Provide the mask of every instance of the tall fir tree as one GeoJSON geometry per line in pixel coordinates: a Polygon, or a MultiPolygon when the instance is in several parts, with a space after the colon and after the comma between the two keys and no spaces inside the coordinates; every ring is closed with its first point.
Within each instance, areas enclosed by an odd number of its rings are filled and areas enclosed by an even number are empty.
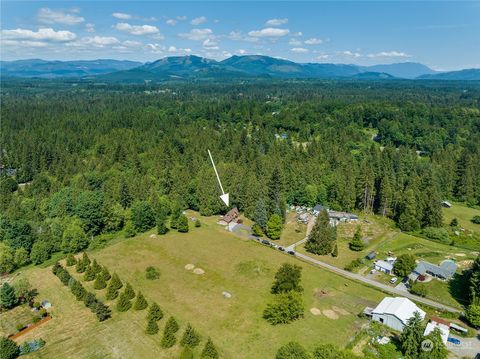
{"type": "Polygon", "coordinates": [[[70,267],[71,266],[76,265],[77,261],[73,254],[71,253],[70,252],[67,256],[66,261],[66,265],[70,267]]]}
{"type": "Polygon", "coordinates": [[[219,357],[218,351],[217,350],[210,337],[208,339],[201,353],[200,359],[218,359],[219,357]]]}
{"type": "Polygon", "coordinates": [[[150,306],[148,312],[147,318],[157,321],[161,320],[162,319],[164,315],[163,312],[159,306],[156,302],[153,302],[150,306]]]}
{"type": "Polygon", "coordinates": [[[413,317],[408,320],[407,324],[404,328],[400,337],[401,347],[403,352],[407,358],[416,359],[421,352],[421,344],[424,338],[423,335],[425,329],[420,314],[417,312],[415,312],[413,317]]]}
{"type": "Polygon", "coordinates": [[[330,254],[332,252],[336,239],[336,228],[330,225],[329,213],[325,210],[321,211],[316,220],[316,222],[311,232],[308,237],[305,247],[306,250],[311,253],[322,255],[330,254]]]}
{"type": "Polygon", "coordinates": [[[259,225],[261,229],[265,232],[268,219],[268,216],[264,200],[261,198],[257,200],[255,207],[255,211],[253,215],[253,219],[255,223],[259,225]]]}
{"type": "Polygon", "coordinates": [[[145,298],[141,292],[138,292],[138,294],[136,300],[134,304],[134,309],[137,310],[142,310],[147,308],[148,306],[148,304],[145,298]]]}
{"type": "Polygon", "coordinates": [[[201,339],[200,336],[193,327],[189,324],[188,324],[186,329],[180,342],[181,346],[187,346],[193,348],[199,345],[201,339]]]}
{"type": "Polygon", "coordinates": [[[417,207],[415,195],[414,190],[410,188],[405,191],[404,196],[403,202],[401,206],[401,211],[398,220],[398,224],[401,229],[405,231],[412,231],[416,230],[420,228],[420,224],[417,212],[417,207]]]}

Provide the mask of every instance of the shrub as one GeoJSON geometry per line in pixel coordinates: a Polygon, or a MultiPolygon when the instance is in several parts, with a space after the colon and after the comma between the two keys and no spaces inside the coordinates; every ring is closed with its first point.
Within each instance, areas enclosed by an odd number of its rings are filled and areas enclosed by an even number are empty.
{"type": "Polygon", "coordinates": [[[422,234],[426,237],[431,240],[437,241],[441,243],[448,244],[452,243],[448,233],[448,232],[445,228],[427,227],[422,230],[422,234]]]}
{"type": "Polygon", "coordinates": [[[116,307],[117,311],[121,312],[125,312],[129,310],[130,309],[132,305],[130,301],[125,294],[126,293],[121,293],[117,302],[116,307]]]}
{"type": "Polygon", "coordinates": [[[124,226],[125,234],[125,238],[130,238],[135,236],[136,235],[136,231],[132,222],[133,221],[129,221],[131,220],[127,221],[125,227],[124,226]]]}
{"type": "Polygon", "coordinates": [[[106,286],[107,286],[103,275],[99,274],[96,278],[94,284],[94,289],[99,290],[106,288],[106,286]]]}
{"type": "Polygon", "coordinates": [[[77,261],[73,254],[71,253],[70,252],[67,256],[66,261],[66,265],[68,266],[72,266],[76,264],[77,262],[77,261]]]}
{"type": "Polygon", "coordinates": [[[419,296],[424,297],[427,295],[428,291],[426,286],[422,283],[415,282],[410,288],[410,292],[419,296]]]}
{"type": "Polygon", "coordinates": [[[101,322],[111,317],[111,311],[109,307],[103,303],[97,300],[96,304],[93,306],[92,310],[96,315],[98,320],[101,322]]]}
{"type": "Polygon", "coordinates": [[[270,324],[274,325],[281,324],[286,324],[296,320],[303,316],[304,306],[302,298],[300,293],[293,291],[277,294],[276,294],[273,302],[268,304],[266,308],[263,313],[263,318],[267,320],[270,324]]]}
{"type": "Polygon", "coordinates": [[[361,251],[365,248],[365,244],[362,239],[362,235],[361,228],[362,227],[358,226],[356,231],[353,237],[351,242],[349,244],[349,248],[354,251],[361,251]]]}
{"type": "Polygon", "coordinates": [[[459,224],[457,218],[453,218],[450,223],[450,226],[453,227],[458,227],[459,224]]]}
{"type": "Polygon", "coordinates": [[[101,271],[99,275],[103,277],[105,282],[109,281],[111,278],[111,276],[108,270],[105,266],[103,266],[101,271]]]}
{"type": "Polygon", "coordinates": [[[200,220],[196,219],[195,222],[195,227],[197,228],[201,227],[201,223],[200,220]]]}
{"type": "Polygon", "coordinates": [[[0,289],[0,308],[4,308],[8,309],[12,308],[18,303],[18,299],[15,293],[15,291],[13,287],[7,282],[5,282],[0,289]]]}
{"type": "Polygon", "coordinates": [[[150,319],[148,319],[147,323],[146,332],[147,334],[152,335],[158,333],[159,329],[158,325],[156,320],[150,319]]]}
{"type": "Polygon", "coordinates": [[[200,336],[190,324],[188,324],[186,329],[180,342],[181,346],[187,346],[192,348],[197,347],[200,342],[200,336]]]}
{"type": "Polygon", "coordinates": [[[200,358],[203,359],[217,359],[220,357],[219,356],[218,352],[211,339],[209,337],[202,351],[200,358]]]}
{"type": "Polygon", "coordinates": [[[296,342],[289,342],[289,343],[283,346],[278,350],[276,354],[275,359],[307,359],[311,358],[310,356],[303,346],[296,342]]]}
{"type": "Polygon", "coordinates": [[[261,227],[256,222],[252,227],[253,236],[254,235],[258,237],[262,237],[263,236],[263,232],[261,227]]]}
{"type": "Polygon", "coordinates": [[[8,338],[4,337],[0,337],[0,358],[3,359],[14,359],[18,357],[20,353],[20,349],[18,345],[12,340],[8,338]]]}
{"type": "Polygon", "coordinates": [[[182,214],[182,215],[179,216],[176,223],[177,227],[177,231],[181,233],[185,233],[189,231],[189,227],[188,220],[186,216],[182,214]]]}
{"type": "Polygon", "coordinates": [[[84,274],[83,279],[83,280],[87,282],[95,280],[96,274],[92,266],[88,266],[84,274]]]}
{"type": "Polygon", "coordinates": [[[151,266],[150,266],[146,268],[146,279],[150,280],[154,280],[159,278],[160,277],[160,273],[159,272],[155,267],[151,266]]]}
{"type": "Polygon", "coordinates": [[[175,346],[176,340],[175,333],[179,330],[179,326],[174,317],[170,317],[166,324],[164,331],[164,333],[162,338],[161,345],[164,348],[171,348],[174,344],[175,346]]]}
{"type": "Polygon", "coordinates": [[[94,259],[91,267],[92,267],[93,272],[96,274],[100,273],[102,269],[102,267],[97,263],[96,259],[94,259]]]}
{"type": "Polygon", "coordinates": [[[157,321],[162,319],[164,315],[163,312],[157,303],[153,302],[150,306],[147,317],[149,319],[157,321]]]}
{"type": "Polygon", "coordinates": [[[298,292],[302,292],[303,288],[301,285],[301,274],[302,268],[298,265],[287,263],[283,263],[275,275],[275,281],[272,286],[271,291],[272,294],[276,294],[284,292],[288,292],[293,290],[298,292]]]}
{"type": "Polygon", "coordinates": [[[134,309],[137,310],[142,310],[146,308],[147,308],[148,304],[145,298],[141,292],[139,292],[137,296],[137,298],[134,304],[134,309]]]}
{"type": "Polygon", "coordinates": [[[129,283],[127,283],[124,290],[124,294],[129,301],[135,297],[135,292],[132,287],[129,283]]]}
{"type": "Polygon", "coordinates": [[[353,260],[344,267],[345,270],[352,272],[363,264],[363,260],[359,258],[353,260]]]}
{"type": "Polygon", "coordinates": [[[30,254],[30,260],[35,264],[40,264],[46,261],[50,258],[50,250],[51,248],[49,244],[43,241],[38,241],[33,244],[30,254]]]}
{"type": "Polygon", "coordinates": [[[477,216],[474,216],[471,220],[472,223],[476,224],[480,224],[480,217],[479,215],[475,215],[477,216]]]}
{"type": "Polygon", "coordinates": [[[165,219],[161,219],[157,221],[157,232],[159,235],[163,235],[167,233],[168,233],[168,228],[167,228],[165,223],[165,219]]]}

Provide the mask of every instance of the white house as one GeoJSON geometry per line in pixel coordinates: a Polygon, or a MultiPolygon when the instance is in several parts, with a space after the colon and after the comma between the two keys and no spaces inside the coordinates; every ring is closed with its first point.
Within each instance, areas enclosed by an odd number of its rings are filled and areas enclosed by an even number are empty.
{"type": "Polygon", "coordinates": [[[374,264],[374,268],[375,270],[383,272],[387,274],[391,274],[393,270],[393,264],[389,262],[382,260],[377,260],[374,264]]]}
{"type": "Polygon", "coordinates": [[[372,311],[372,320],[379,322],[397,331],[402,331],[409,319],[413,317],[415,312],[419,313],[422,319],[424,319],[426,313],[415,305],[413,302],[406,298],[400,297],[385,297],[372,311]]]}
{"type": "Polygon", "coordinates": [[[437,321],[432,318],[427,325],[425,330],[424,332],[424,336],[426,336],[430,334],[434,329],[438,328],[440,331],[442,340],[444,344],[447,344],[447,342],[449,335],[449,324],[444,322],[445,321],[437,321]]]}

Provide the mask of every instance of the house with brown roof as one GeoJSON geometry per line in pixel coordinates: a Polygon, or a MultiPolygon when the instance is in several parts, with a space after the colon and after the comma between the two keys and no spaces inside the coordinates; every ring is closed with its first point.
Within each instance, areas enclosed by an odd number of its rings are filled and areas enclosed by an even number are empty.
{"type": "Polygon", "coordinates": [[[234,207],[223,216],[223,221],[227,224],[229,224],[238,220],[239,214],[237,207],[234,207]]]}

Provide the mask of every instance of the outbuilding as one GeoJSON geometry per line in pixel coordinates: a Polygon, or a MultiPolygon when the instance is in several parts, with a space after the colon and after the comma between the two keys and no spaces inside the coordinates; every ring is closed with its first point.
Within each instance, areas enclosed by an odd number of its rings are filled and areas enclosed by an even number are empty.
{"type": "Polygon", "coordinates": [[[372,312],[372,320],[379,322],[393,329],[401,332],[408,322],[408,320],[414,316],[417,311],[422,319],[425,319],[425,312],[416,306],[413,302],[406,298],[402,297],[385,297],[372,312]]]}
{"type": "Polygon", "coordinates": [[[390,275],[393,271],[393,264],[385,261],[383,260],[377,260],[374,264],[374,269],[390,275]]]}

